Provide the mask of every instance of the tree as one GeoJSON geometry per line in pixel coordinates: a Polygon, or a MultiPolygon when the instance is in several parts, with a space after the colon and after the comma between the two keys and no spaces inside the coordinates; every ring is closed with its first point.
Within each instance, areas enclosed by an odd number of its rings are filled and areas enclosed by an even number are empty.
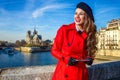
{"type": "Polygon", "coordinates": [[[25,39],[21,40],[21,46],[25,46],[26,45],[26,41],[24,40],[25,39]]]}
{"type": "Polygon", "coordinates": [[[17,39],[15,43],[17,47],[20,47],[21,46],[21,42],[18,40],[17,39]]]}
{"type": "Polygon", "coordinates": [[[45,46],[49,46],[52,41],[48,39],[43,42],[47,45],[45,46]]]}

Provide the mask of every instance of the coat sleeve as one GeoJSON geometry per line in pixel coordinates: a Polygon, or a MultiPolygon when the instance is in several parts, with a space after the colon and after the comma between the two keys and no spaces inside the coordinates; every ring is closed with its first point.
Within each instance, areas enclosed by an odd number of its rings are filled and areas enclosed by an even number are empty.
{"type": "Polygon", "coordinates": [[[67,64],[70,57],[71,56],[67,56],[63,55],[62,51],[62,47],[64,38],[64,34],[63,36],[65,28],[63,27],[66,25],[63,25],[57,32],[53,45],[51,51],[52,55],[59,60],[61,60],[67,64]]]}
{"type": "Polygon", "coordinates": [[[63,38],[62,40],[63,36],[63,25],[57,32],[56,36],[54,40],[53,46],[52,47],[51,52],[54,57],[58,59],[62,59],[62,53],[61,48],[62,50],[63,38]]]}

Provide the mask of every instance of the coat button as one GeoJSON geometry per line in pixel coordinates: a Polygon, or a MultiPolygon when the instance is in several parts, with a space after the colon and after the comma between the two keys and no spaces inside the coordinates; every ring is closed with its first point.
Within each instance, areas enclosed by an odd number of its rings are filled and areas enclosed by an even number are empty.
{"type": "Polygon", "coordinates": [[[69,48],[70,44],[70,43],[67,44],[69,48]]]}
{"type": "Polygon", "coordinates": [[[68,76],[69,75],[65,74],[65,78],[68,78],[68,76]]]}

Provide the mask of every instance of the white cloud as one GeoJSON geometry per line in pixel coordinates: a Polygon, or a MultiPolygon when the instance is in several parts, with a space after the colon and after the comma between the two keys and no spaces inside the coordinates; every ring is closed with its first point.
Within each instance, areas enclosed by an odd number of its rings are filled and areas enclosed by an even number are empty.
{"type": "Polygon", "coordinates": [[[65,4],[54,4],[52,5],[48,5],[41,8],[36,9],[32,14],[32,17],[35,18],[36,18],[43,15],[44,13],[51,10],[52,12],[52,10],[65,8],[71,5],[65,4]]]}
{"type": "Polygon", "coordinates": [[[101,15],[111,12],[115,11],[120,9],[120,8],[109,7],[107,8],[103,8],[99,9],[95,12],[95,16],[101,15]]]}

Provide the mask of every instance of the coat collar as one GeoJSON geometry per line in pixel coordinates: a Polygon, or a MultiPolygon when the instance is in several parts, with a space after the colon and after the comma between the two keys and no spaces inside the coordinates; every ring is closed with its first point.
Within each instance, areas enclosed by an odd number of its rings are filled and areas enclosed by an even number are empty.
{"type": "MultiPolygon", "coordinates": [[[[76,26],[74,22],[70,24],[69,24],[67,28],[67,30],[76,30],[76,26]]],[[[84,39],[86,39],[88,35],[87,34],[84,30],[82,33],[83,34],[81,34],[84,39]]]]}
{"type": "Polygon", "coordinates": [[[74,21],[73,23],[69,24],[67,28],[68,29],[76,29],[74,21]]]}

